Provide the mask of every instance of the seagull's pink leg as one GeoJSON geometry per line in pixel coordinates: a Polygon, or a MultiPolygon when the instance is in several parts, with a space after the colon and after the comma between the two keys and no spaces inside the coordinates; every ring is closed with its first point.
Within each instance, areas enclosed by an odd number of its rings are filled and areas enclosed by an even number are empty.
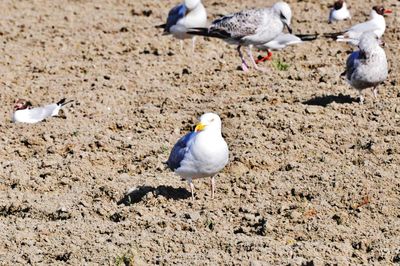
{"type": "Polygon", "coordinates": [[[378,97],[378,89],[379,88],[375,87],[373,89],[373,94],[375,99],[379,98],[378,97]]]}
{"type": "Polygon", "coordinates": [[[215,179],[213,175],[211,178],[211,183],[210,181],[211,187],[211,198],[214,199],[215,189],[215,179]]]}
{"type": "Polygon", "coordinates": [[[241,47],[241,46],[240,44],[237,48],[237,50],[239,54],[242,64],[242,69],[245,73],[246,72],[249,70],[248,67],[248,66],[245,61],[242,53],[240,49],[241,47]]]}
{"type": "Polygon", "coordinates": [[[248,56],[249,56],[252,63],[255,69],[260,70],[258,71],[266,72],[266,69],[259,67],[256,63],[253,57],[251,49],[251,46],[249,46],[247,50],[248,52],[248,56]]]}
{"type": "Polygon", "coordinates": [[[192,200],[194,201],[194,186],[192,182],[192,181],[191,177],[189,180],[188,178],[188,181],[190,188],[192,196],[192,200]]]}

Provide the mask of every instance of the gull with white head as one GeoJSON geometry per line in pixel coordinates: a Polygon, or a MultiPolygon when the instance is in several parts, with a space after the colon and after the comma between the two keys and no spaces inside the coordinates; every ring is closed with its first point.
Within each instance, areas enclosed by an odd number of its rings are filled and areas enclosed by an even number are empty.
{"type": "Polygon", "coordinates": [[[252,46],[261,45],[267,43],[275,38],[287,27],[290,33],[291,33],[290,23],[291,25],[292,12],[290,6],[284,2],[277,2],[271,8],[250,9],[241,11],[233,14],[227,15],[212,22],[212,24],[207,28],[194,28],[188,33],[199,35],[219,38],[227,42],[227,43],[237,45],[237,49],[242,63],[242,68],[244,71],[248,71],[248,66],[241,51],[241,46],[246,46],[249,57],[255,69],[262,70],[264,69],[258,67],[252,55],[252,46]]]}
{"type": "Polygon", "coordinates": [[[182,137],[174,146],[167,162],[168,167],[181,177],[189,182],[192,195],[192,199],[194,199],[194,186],[191,180],[206,177],[211,177],[211,197],[214,198],[215,186],[215,175],[224,168],[227,163],[228,163],[229,155],[228,147],[221,133],[221,119],[217,114],[211,113],[205,113],[200,117],[200,122],[196,127],[194,132],[191,132],[182,137]]]}
{"type": "Polygon", "coordinates": [[[181,40],[181,46],[184,39],[192,38],[192,47],[194,51],[195,40],[195,36],[187,33],[189,28],[201,27],[205,27],[207,24],[207,15],[206,10],[202,4],[201,0],[184,0],[184,2],[174,7],[170,10],[168,15],[167,22],[163,24],[156,27],[164,29],[164,35],[171,35],[176,38],[181,40]]]}
{"type": "Polygon", "coordinates": [[[367,32],[361,35],[359,45],[359,50],[352,53],[348,58],[346,64],[346,70],[342,74],[347,80],[351,86],[359,91],[360,103],[363,103],[364,99],[361,92],[365,89],[369,88],[373,88],[374,96],[377,97],[377,86],[386,80],[388,75],[388,65],[385,51],[380,46],[380,40],[374,32],[367,32]]]}
{"type": "Polygon", "coordinates": [[[65,98],[58,102],[41,107],[33,108],[31,102],[23,99],[17,99],[14,104],[14,111],[12,119],[13,122],[28,123],[36,123],[41,121],[49,117],[57,116],[61,108],[68,103],[72,102],[72,100],[67,102],[65,98]]]}

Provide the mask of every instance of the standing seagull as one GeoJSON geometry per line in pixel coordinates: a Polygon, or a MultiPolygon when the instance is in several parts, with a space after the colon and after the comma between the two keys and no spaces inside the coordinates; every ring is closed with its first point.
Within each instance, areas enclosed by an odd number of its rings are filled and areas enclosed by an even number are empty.
{"type": "Polygon", "coordinates": [[[377,35],[372,32],[366,32],[361,36],[359,44],[359,51],[355,51],[348,57],[345,72],[341,75],[345,75],[349,84],[359,91],[360,103],[362,104],[364,100],[361,91],[368,88],[373,88],[374,97],[377,97],[377,86],[384,81],[385,81],[388,75],[388,65],[385,51],[380,46],[380,41],[377,35]]]}
{"type": "Polygon", "coordinates": [[[356,46],[358,45],[361,35],[365,32],[371,31],[375,33],[380,39],[385,32],[386,26],[384,15],[392,12],[391,10],[387,10],[382,6],[374,6],[371,11],[370,16],[370,20],[366,22],[354,25],[349,29],[344,32],[339,33],[335,33],[325,34],[326,37],[331,37],[335,38],[339,42],[346,42],[356,46]]]}
{"type": "Polygon", "coordinates": [[[242,68],[244,71],[248,71],[248,66],[244,59],[243,55],[241,51],[241,46],[248,46],[248,55],[255,69],[264,70],[258,67],[252,55],[251,49],[253,45],[262,45],[276,38],[283,30],[285,26],[287,27],[290,33],[291,33],[290,25],[292,14],[290,7],[286,2],[279,2],[268,8],[243,10],[237,13],[225,16],[214,21],[212,23],[208,28],[194,28],[188,33],[199,35],[220,38],[230,44],[238,45],[237,49],[242,63],[242,68]]]}
{"type": "Polygon", "coordinates": [[[339,0],[335,2],[331,10],[330,11],[328,22],[330,25],[330,23],[348,19],[351,19],[351,16],[349,11],[347,7],[347,4],[343,1],[345,0],[339,0]]]}
{"type": "Polygon", "coordinates": [[[261,50],[265,50],[268,52],[267,56],[263,57],[259,56],[260,59],[257,59],[256,62],[257,64],[271,59],[272,55],[273,54],[269,51],[272,50],[281,50],[290,45],[292,45],[302,43],[305,41],[310,41],[315,40],[318,36],[318,34],[295,34],[297,35],[286,33],[281,33],[274,39],[262,45],[257,45],[256,48],[261,50]]]}
{"type": "Polygon", "coordinates": [[[32,108],[32,104],[28,101],[23,99],[16,99],[14,106],[14,111],[12,119],[13,122],[28,123],[36,123],[41,121],[49,117],[53,116],[57,116],[61,108],[68,103],[72,102],[72,100],[67,102],[65,98],[58,102],[42,107],[32,108]]]}
{"type": "Polygon", "coordinates": [[[157,26],[157,28],[164,28],[164,35],[172,34],[176,38],[181,40],[181,49],[182,47],[183,39],[192,38],[192,48],[194,51],[195,41],[195,36],[188,34],[187,31],[190,28],[202,27],[206,27],[207,23],[207,15],[206,10],[200,0],[185,0],[183,3],[176,6],[170,10],[168,15],[167,22],[164,24],[157,26]]]}
{"type": "Polygon", "coordinates": [[[180,176],[188,181],[191,191],[193,201],[194,199],[194,186],[191,180],[204,177],[211,177],[211,197],[214,198],[215,186],[215,181],[214,177],[219,171],[223,169],[228,162],[229,151],[226,143],[221,134],[221,119],[217,114],[211,113],[204,113],[200,119],[200,123],[196,126],[195,131],[189,133],[180,139],[178,141],[174,146],[167,162],[166,163],[170,169],[180,176]]]}

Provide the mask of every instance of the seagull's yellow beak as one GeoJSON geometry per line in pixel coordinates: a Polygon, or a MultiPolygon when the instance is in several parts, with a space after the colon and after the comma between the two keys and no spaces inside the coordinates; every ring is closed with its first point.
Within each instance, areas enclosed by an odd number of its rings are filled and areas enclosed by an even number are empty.
{"type": "Polygon", "coordinates": [[[205,125],[200,122],[200,123],[197,124],[195,128],[195,132],[201,131],[205,129],[204,128],[207,126],[205,125]]]}

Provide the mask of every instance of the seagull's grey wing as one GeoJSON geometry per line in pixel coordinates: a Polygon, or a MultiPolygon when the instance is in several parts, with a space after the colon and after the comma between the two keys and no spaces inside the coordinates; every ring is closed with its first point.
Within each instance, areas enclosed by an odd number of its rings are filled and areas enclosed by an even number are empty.
{"type": "Polygon", "coordinates": [[[263,15],[264,13],[262,9],[251,9],[249,10],[245,10],[240,12],[225,16],[216,20],[212,22],[212,24],[209,29],[209,33],[216,32],[221,33],[225,33],[227,38],[240,39],[246,36],[255,34],[259,26],[263,21],[263,15]]]}
{"type": "Polygon", "coordinates": [[[169,32],[171,27],[175,25],[176,25],[177,22],[186,15],[188,10],[184,4],[180,4],[171,9],[169,12],[166,25],[165,26],[165,32],[169,32]]]}
{"type": "Polygon", "coordinates": [[[60,108],[60,106],[56,104],[51,104],[43,107],[39,107],[27,110],[27,117],[28,117],[33,120],[42,120],[48,117],[52,116],[57,115],[58,111],[55,115],[54,113],[56,110],[60,108]]]}
{"type": "Polygon", "coordinates": [[[184,136],[180,139],[178,141],[174,146],[169,157],[168,161],[166,162],[169,168],[174,171],[175,170],[181,166],[181,163],[185,156],[189,148],[190,143],[197,133],[195,132],[190,132],[184,136]]]}
{"type": "Polygon", "coordinates": [[[365,60],[365,54],[363,51],[359,50],[352,53],[348,58],[346,62],[346,72],[345,70],[346,78],[349,80],[351,80],[351,78],[358,65],[364,60],[365,60]]]}

